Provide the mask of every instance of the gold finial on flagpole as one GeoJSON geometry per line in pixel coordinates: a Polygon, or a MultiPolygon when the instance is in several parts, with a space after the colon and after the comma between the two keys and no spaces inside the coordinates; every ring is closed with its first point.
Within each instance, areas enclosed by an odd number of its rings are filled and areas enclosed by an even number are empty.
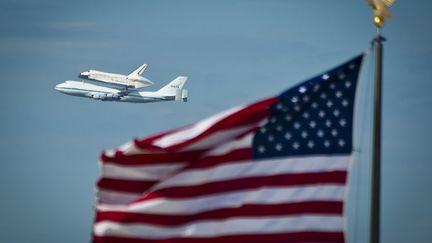
{"type": "Polygon", "coordinates": [[[374,23],[378,28],[382,28],[384,24],[385,20],[391,18],[392,16],[388,9],[394,2],[394,0],[367,0],[369,5],[371,6],[373,11],[374,17],[374,23]]]}

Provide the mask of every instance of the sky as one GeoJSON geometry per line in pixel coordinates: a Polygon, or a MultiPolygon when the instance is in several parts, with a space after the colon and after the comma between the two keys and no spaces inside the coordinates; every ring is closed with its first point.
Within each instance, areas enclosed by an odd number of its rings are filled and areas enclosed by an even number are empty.
{"type": "MultiPolygon", "coordinates": [[[[291,86],[337,65],[368,49],[376,33],[369,6],[363,0],[290,0],[250,0],[116,1],[0,0],[0,67],[2,90],[0,97],[0,216],[0,242],[16,243],[39,242],[89,242],[94,214],[95,183],[98,178],[98,157],[104,149],[114,148],[130,140],[189,124],[231,107],[278,94],[291,86]],[[77,75],[89,68],[127,74],[142,63],[150,64],[144,75],[156,83],[148,90],[156,90],[179,75],[188,75],[189,102],[165,102],[150,104],[137,104],[104,102],[64,95],[54,90],[55,85],[66,80],[78,80],[77,75]]],[[[432,134],[431,91],[432,85],[432,32],[430,28],[432,3],[426,0],[413,2],[400,0],[391,7],[394,18],[386,22],[383,33],[387,40],[384,45],[382,172],[382,242],[403,243],[408,242],[429,243],[432,228],[431,155],[428,150],[432,134]]],[[[368,235],[370,148],[373,63],[370,55],[363,66],[356,117],[356,156],[351,174],[347,210],[348,239],[350,243],[367,242],[368,235]]]]}

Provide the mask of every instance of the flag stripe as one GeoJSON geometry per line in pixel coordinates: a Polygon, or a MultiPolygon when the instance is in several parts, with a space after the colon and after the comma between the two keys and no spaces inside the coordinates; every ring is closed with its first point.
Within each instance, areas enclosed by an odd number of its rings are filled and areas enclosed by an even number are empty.
{"type": "Polygon", "coordinates": [[[216,182],[204,183],[192,186],[182,186],[166,188],[152,191],[148,193],[138,200],[136,201],[141,201],[152,200],[158,198],[184,198],[223,193],[248,189],[253,189],[268,186],[286,186],[286,187],[303,185],[326,184],[339,184],[344,185],[346,180],[346,171],[334,171],[330,172],[310,173],[289,174],[285,174],[266,176],[261,176],[227,180],[216,182]]]}
{"type": "Polygon", "coordinates": [[[239,163],[247,161],[250,161],[252,156],[252,152],[251,148],[244,148],[242,149],[234,150],[222,155],[214,156],[203,157],[201,160],[196,161],[184,169],[194,169],[211,167],[225,164],[225,163],[229,164],[230,163],[239,163]]]}
{"type": "Polygon", "coordinates": [[[247,159],[246,156],[249,151],[243,150],[237,150],[226,155],[215,157],[207,158],[183,169],[181,173],[175,175],[158,184],[154,189],[159,189],[174,186],[178,186],[195,185],[204,183],[257,176],[264,176],[291,173],[309,173],[347,170],[349,166],[350,156],[334,156],[328,157],[320,156],[285,158],[279,158],[263,160],[254,160],[256,161],[247,160],[237,161],[237,159],[247,159]],[[213,161],[226,161],[231,163],[213,163],[213,161]],[[234,161],[229,161],[230,157],[234,161]]]}
{"type": "Polygon", "coordinates": [[[272,233],[293,232],[305,230],[312,230],[330,232],[339,232],[343,230],[342,216],[338,215],[322,215],[304,214],[306,215],[292,216],[251,217],[241,217],[223,220],[210,220],[194,222],[194,225],[181,225],[173,227],[169,227],[149,224],[132,223],[124,224],[108,221],[104,221],[96,223],[94,229],[94,234],[97,236],[102,235],[109,236],[113,235],[125,237],[132,237],[150,239],[164,239],[174,237],[184,237],[192,234],[197,237],[212,237],[226,235],[230,235],[252,233],[272,233]],[[246,223],[249,227],[243,227],[246,223]],[[114,232],[110,231],[115,228],[114,232]]]}
{"type": "Polygon", "coordinates": [[[227,129],[220,131],[215,132],[212,134],[210,134],[196,143],[192,143],[192,144],[183,148],[182,147],[182,151],[198,150],[202,150],[211,148],[229,141],[238,136],[247,133],[256,128],[256,124],[252,124],[254,125],[243,126],[237,127],[233,129],[227,129]]]}
{"type": "Polygon", "coordinates": [[[195,143],[209,135],[214,133],[219,130],[237,128],[241,126],[250,126],[255,123],[259,123],[263,119],[268,116],[270,105],[277,101],[277,97],[272,97],[267,99],[257,102],[242,109],[237,108],[228,110],[228,111],[221,114],[224,115],[223,119],[219,119],[221,115],[213,116],[183,130],[178,131],[172,134],[169,134],[154,141],[151,144],[174,151],[191,144],[195,143]]]}
{"type": "Polygon", "coordinates": [[[251,190],[245,190],[238,192],[228,192],[220,194],[204,196],[194,198],[180,199],[173,199],[161,198],[144,201],[138,201],[125,205],[116,206],[101,204],[97,205],[98,211],[119,211],[164,214],[173,214],[184,215],[197,213],[211,210],[236,207],[243,204],[269,204],[288,203],[306,201],[329,200],[341,201],[344,197],[344,190],[345,186],[339,185],[326,184],[324,185],[312,185],[292,187],[278,186],[280,187],[263,187],[251,190]]]}
{"type": "Polygon", "coordinates": [[[300,231],[302,232],[286,233],[256,234],[258,233],[242,235],[228,235],[216,237],[191,237],[193,236],[178,238],[169,238],[161,240],[129,238],[125,237],[103,237],[95,236],[93,243],[116,243],[120,242],[125,243],[197,243],[219,243],[234,242],[241,243],[260,242],[283,243],[308,243],[312,242],[331,243],[340,243],[344,242],[344,236],[343,232],[331,232],[309,231],[300,231]]]}
{"type": "Polygon", "coordinates": [[[170,215],[156,214],[134,213],[117,212],[115,211],[99,212],[96,218],[96,222],[107,221],[116,222],[139,223],[145,223],[170,226],[183,224],[201,220],[224,219],[238,217],[248,217],[272,215],[279,216],[283,215],[304,214],[342,214],[343,208],[343,201],[310,201],[308,202],[302,202],[266,205],[254,204],[244,204],[237,207],[212,210],[200,213],[187,215],[170,215]]]}
{"type": "Polygon", "coordinates": [[[108,178],[101,178],[97,183],[97,188],[102,189],[114,191],[118,191],[136,193],[141,193],[157,183],[159,181],[155,180],[129,180],[121,179],[123,180],[108,178]]]}
{"type": "Polygon", "coordinates": [[[122,192],[106,190],[97,190],[97,194],[98,204],[106,204],[119,205],[123,205],[131,202],[136,200],[143,195],[142,193],[138,193],[122,192]]]}
{"type": "Polygon", "coordinates": [[[188,162],[195,159],[200,157],[204,150],[195,150],[193,151],[188,151],[168,153],[166,152],[153,153],[147,154],[143,153],[139,154],[125,155],[123,152],[119,151],[112,156],[108,156],[106,153],[102,154],[100,160],[102,164],[132,165],[151,165],[158,164],[177,163],[181,163],[188,162]]]}
{"type": "Polygon", "coordinates": [[[135,180],[159,180],[163,179],[182,168],[186,166],[186,163],[175,163],[171,164],[148,165],[142,166],[122,166],[111,164],[102,165],[101,170],[102,176],[106,178],[118,179],[135,180]]]}

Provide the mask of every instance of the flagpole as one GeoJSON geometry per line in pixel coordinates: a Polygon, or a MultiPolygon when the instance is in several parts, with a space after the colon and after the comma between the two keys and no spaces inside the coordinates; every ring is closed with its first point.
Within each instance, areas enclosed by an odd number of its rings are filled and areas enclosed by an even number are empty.
{"type": "Polygon", "coordinates": [[[380,202],[381,180],[381,119],[382,97],[382,66],[383,44],[385,39],[381,34],[381,28],[378,26],[378,35],[374,38],[373,43],[375,50],[375,67],[374,102],[373,136],[372,174],[371,191],[371,202],[370,243],[380,243],[380,202]]]}
{"type": "Polygon", "coordinates": [[[368,0],[369,4],[372,8],[374,16],[374,23],[377,28],[377,36],[373,39],[374,53],[375,53],[374,98],[373,138],[371,174],[371,200],[370,223],[370,243],[380,243],[380,222],[381,176],[381,143],[382,109],[382,73],[383,51],[383,43],[386,39],[380,34],[385,20],[391,17],[388,7],[389,7],[393,4],[394,0],[368,0]]]}

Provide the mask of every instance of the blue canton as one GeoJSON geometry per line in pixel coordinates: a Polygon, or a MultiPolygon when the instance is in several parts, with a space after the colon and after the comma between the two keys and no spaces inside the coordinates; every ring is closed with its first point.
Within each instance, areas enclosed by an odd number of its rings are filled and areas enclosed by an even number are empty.
{"type": "Polygon", "coordinates": [[[253,158],[263,158],[285,156],[291,156],[319,154],[348,154],[352,152],[353,122],[353,113],[357,81],[363,54],[342,65],[298,85],[286,91],[279,96],[277,101],[270,109],[270,114],[266,123],[259,128],[253,139],[253,158]]]}

